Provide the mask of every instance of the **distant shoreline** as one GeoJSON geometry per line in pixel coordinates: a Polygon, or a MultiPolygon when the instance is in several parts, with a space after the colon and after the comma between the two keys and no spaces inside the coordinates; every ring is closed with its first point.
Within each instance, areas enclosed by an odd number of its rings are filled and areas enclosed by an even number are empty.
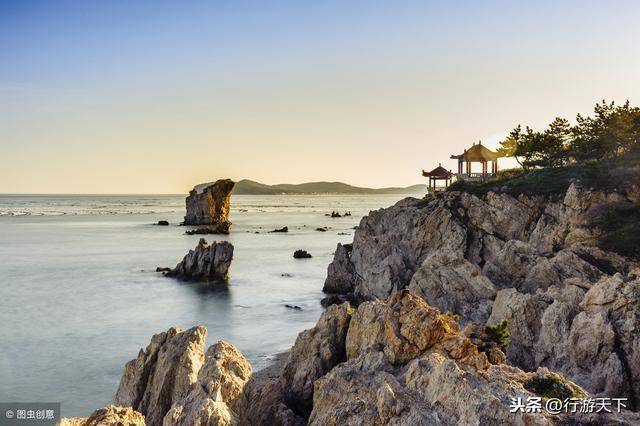
{"type": "MultiPolygon", "coordinates": [[[[406,195],[426,194],[428,185],[420,184],[404,187],[366,188],[354,186],[341,182],[312,182],[297,184],[280,184],[270,185],[246,179],[236,181],[236,184],[231,195],[313,195],[317,196],[326,195],[406,195]]],[[[181,194],[139,193],[104,193],[100,194],[60,193],[0,193],[0,197],[39,197],[72,196],[103,197],[134,196],[187,196],[188,190],[181,194]]],[[[211,183],[202,183],[194,186],[195,188],[209,185],[211,183]]]]}

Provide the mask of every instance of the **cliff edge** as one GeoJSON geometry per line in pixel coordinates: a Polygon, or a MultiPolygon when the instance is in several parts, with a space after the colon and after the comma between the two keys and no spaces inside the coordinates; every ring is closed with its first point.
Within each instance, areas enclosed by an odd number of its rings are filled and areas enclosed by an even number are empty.
{"type": "Polygon", "coordinates": [[[574,181],[560,197],[518,195],[494,192],[478,196],[463,192],[445,192],[423,200],[408,198],[389,208],[374,211],[362,219],[355,233],[352,245],[339,245],[329,269],[324,291],[346,295],[357,302],[387,298],[398,291],[408,289],[439,309],[461,316],[461,322],[494,325],[507,319],[510,340],[506,353],[509,362],[527,371],[545,367],[562,373],[595,395],[626,398],[634,409],[638,408],[640,392],[640,270],[636,259],[626,255],[625,247],[618,248],[611,236],[617,224],[603,225],[602,219],[616,222],[616,212],[638,210],[639,188],[633,185],[623,191],[604,191],[584,188],[574,181]]]}

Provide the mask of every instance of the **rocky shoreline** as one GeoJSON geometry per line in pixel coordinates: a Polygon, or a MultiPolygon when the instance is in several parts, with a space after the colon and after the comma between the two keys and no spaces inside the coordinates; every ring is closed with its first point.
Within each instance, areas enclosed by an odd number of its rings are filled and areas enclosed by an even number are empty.
{"type": "Polygon", "coordinates": [[[554,199],[492,193],[479,197],[465,193],[447,192],[428,200],[406,199],[389,208],[376,211],[363,218],[350,246],[338,245],[323,289],[358,302],[385,298],[401,289],[408,289],[439,309],[460,315],[462,322],[492,325],[507,319],[511,338],[506,353],[510,363],[528,371],[543,367],[562,373],[595,395],[627,398],[631,407],[637,409],[640,395],[640,272],[638,264],[615,253],[598,248],[599,229],[590,225],[590,219],[595,212],[619,203],[639,203],[639,188],[633,185],[618,192],[594,191],[573,182],[565,194],[554,199]]]}
{"type": "Polygon", "coordinates": [[[471,425],[498,424],[640,424],[640,414],[625,409],[622,413],[563,413],[512,411],[513,398],[624,398],[626,407],[635,410],[640,389],[640,283],[638,263],[598,247],[598,230],[589,224],[590,213],[611,203],[638,202],[638,188],[616,193],[601,193],[572,184],[562,198],[550,199],[490,193],[482,197],[453,191],[423,200],[409,198],[365,216],[355,231],[353,244],[338,245],[324,287],[327,308],[313,328],[300,333],[292,349],[265,370],[255,373],[238,349],[222,340],[205,350],[206,328],[198,326],[184,331],[176,328],[154,335],[148,347],[126,366],[112,405],[95,412],[89,419],[108,414],[113,421],[96,424],[84,419],[72,419],[63,424],[234,425],[418,424],[471,425]],[[504,343],[491,335],[492,329],[508,328],[504,343]]]}

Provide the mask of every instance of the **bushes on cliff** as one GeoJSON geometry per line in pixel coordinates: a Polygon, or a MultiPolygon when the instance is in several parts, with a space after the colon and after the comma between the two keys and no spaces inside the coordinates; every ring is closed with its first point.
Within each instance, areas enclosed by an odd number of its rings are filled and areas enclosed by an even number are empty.
{"type": "Polygon", "coordinates": [[[510,337],[510,332],[508,328],[508,319],[502,319],[502,321],[492,326],[490,325],[486,326],[485,332],[489,337],[492,340],[499,346],[501,350],[505,351],[509,343],[510,337]]]}

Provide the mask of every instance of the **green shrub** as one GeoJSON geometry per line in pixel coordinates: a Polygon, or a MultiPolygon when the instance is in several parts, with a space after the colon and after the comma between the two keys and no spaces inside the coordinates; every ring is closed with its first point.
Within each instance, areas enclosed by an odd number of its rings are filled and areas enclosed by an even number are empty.
{"type": "Polygon", "coordinates": [[[545,399],[557,398],[563,400],[569,398],[576,398],[585,397],[586,395],[581,389],[569,382],[561,376],[556,374],[551,373],[545,377],[535,377],[524,384],[525,389],[545,399]]]}
{"type": "Polygon", "coordinates": [[[494,326],[489,325],[485,327],[485,332],[491,340],[495,342],[499,346],[501,350],[505,351],[509,343],[510,333],[508,327],[508,319],[502,319],[502,321],[494,326]]]}

